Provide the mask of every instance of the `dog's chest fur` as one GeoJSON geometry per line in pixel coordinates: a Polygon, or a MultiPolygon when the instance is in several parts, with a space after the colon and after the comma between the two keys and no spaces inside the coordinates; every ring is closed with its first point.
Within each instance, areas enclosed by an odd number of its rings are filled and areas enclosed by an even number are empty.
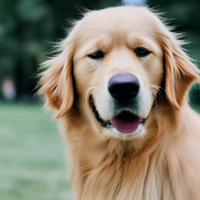
{"type": "MultiPolygon", "coordinates": [[[[176,133],[169,132],[161,133],[163,129],[166,130],[166,127],[156,128],[157,135],[162,137],[155,137],[155,134],[151,133],[152,137],[147,141],[142,150],[136,151],[133,147],[139,146],[139,141],[128,141],[128,142],[112,139],[96,140],[88,135],[87,128],[83,129],[81,135],[84,136],[81,140],[80,134],[77,134],[77,130],[73,130],[65,127],[70,153],[69,163],[71,172],[71,180],[76,200],[150,200],[187,200],[192,197],[195,200],[200,199],[200,180],[197,178],[200,177],[200,167],[196,159],[200,159],[198,148],[194,146],[200,138],[198,134],[182,136],[174,142],[172,138],[169,141],[169,138],[176,133]]],[[[155,131],[155,127],[151,130],[155,131]]]]}
{"type": "Polygon", "coordinates": [[[97,158],[96,160],[90,160],[90,156],[84,155],[79,162],[79,166],[80,172],[74,172],[79,174],[78,177],[74,174],[78,179],[72,184],[77,188],[75,194],[79,193],[77,200],[78,199],[91,199],[100,200],[104,199],[113,200],[130,200],[134,199],[149,200],[170,199],[171,200],[175,199],[173,192],[171,183],[169,175],[168,167],[165,156],[159,160],[158,154],[150,155],[144,159],[138,159],[137,155],[133,156],[131,155],[118,155],[112,156],[108,154],[101,158],[97,158]],[[80,181],[80,186],[78,189],[76,186],[80,181]],[[155,162],[156,158],[159,161],[155,162]]]}
{"type": "MultiPolygon", "coordinates": [[[[195,188],[193,188],[189,185],[192,179],[196,182],[193,177],[189,177],[189,171],[180,168],[183,167],[181,163],[177,163],[177,166],[171,163],[168,163],[167,155],[162,152],[154,152],[154,154],[150,155],[143,159],[138,159],[137,157],[125,155],[120,157],[116,155],[115,157],[108,154],[101,157],[96,156],[96,159],[91,159],[86,150],[86,154],[84,156],[84,152],[81,152],[82,156],[74,164],[71,169],[72,171],[72,182],[76,197],[77,200],[103,200],[101,199],[115,200],[175,200],[179,199],[186,200],[193,195],[195,200],[200,198],[197,191],[200,187],[199,185],[195,188]],[[191,180],[186,180],[187,176],[191,180]]],[[[93,154],[98,154],[98,152],[93,152],[93,154]]]]}

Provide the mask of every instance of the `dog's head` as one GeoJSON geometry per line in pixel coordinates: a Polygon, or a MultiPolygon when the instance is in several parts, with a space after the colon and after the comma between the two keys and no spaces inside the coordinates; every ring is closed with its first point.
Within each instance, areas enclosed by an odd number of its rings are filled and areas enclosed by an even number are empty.
{"type": "Polygon", "coordinates": [[[83,19],[77,23],[69,35],[60,45],[60,49],[61,53],[45,63],[45,66],[49,66],[42,76],[41,81],[42,86],[40,92],[46,95],[48,105],[57,110],[57,119],[67,114],[70,109],[74,109],[74,97],[76,92],[77,104],[80,111],[79,117],[90,123],[94,131],[98,130],[99,133],[122,138],[132,138],[145,134],[145,123],[159,94],[162,93],[163,100],[157,103],[166,103],[170,108],[179,110],[183,103],[186,92],[191,84],[197,77],[197,70],[188,57],[182,50],[180,46],[180,41],[177,40],[175,34],[171,33],[155,14],[143,7],[116,7],[87,13],[83,19]]]}

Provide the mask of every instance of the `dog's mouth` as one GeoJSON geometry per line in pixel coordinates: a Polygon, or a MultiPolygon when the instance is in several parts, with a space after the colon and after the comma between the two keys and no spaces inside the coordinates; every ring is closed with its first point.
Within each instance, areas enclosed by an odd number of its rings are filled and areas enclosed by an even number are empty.
{"type": "Polygon", "coordinates": [[[127,111],[122,111],[121,113],[110,120],[106,120],[102,119],[102,118],[98,112],[95,105],[94,100],[92,97],[93,96],[90,96],[89,101],[90,106],[95,117],[98,122],[102,127],[106,128],[110,128],[114,127],[115,128],[120,132],[126,134],[134,133],[138,128],[140,124],[142,124],[144,125],[146,121],[146,119],[142,119],[135,115],[127,111]]]}

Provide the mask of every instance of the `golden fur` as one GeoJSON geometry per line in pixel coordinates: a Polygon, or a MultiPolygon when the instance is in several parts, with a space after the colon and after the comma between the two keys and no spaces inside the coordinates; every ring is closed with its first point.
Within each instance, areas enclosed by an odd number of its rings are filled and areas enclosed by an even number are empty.
{"type": "MultiPolygon", "coordinates": [[[[183,200],[200,200],[200,117],[189,107],[186,97],[186,92],[194,81],[198,79],[198,70],[180,47],[181,43],[177,38],[159,19],[156,15],[144,7],[115,7],[87,13],[83,20],[77,22],[67,38],[59,44],[60,53],[48,61],[43,65],[49,67],[42,75],[40,93],[45,94],[48,106],[56,111],[56,118],[58,119],[61,130],[64,134],[68,143],[69,155],[70,178],[76,200],[183,200]],[[139,77],[142,82],[152,94],[146,101],[150,101],[151,109],[145,111],[148,116],[144,131],[136,137],[122,138],[116,136],[105,128],[101,127],[95,118],[89,104],[89,96],[93,95],[94,101],[98,101],[99,94],[107,80],[117,73],[129,73],[139,77]],[[138,45],[145,45],[152,51],[151,55],[147,58],[137,58],[132,50],[138,45]],[[106,52],[105,58],[100,61],[91,60],[88,55],[98,48],[106,52]]],[[[102,107],[97,104],[97,108],[102,107]]]]}

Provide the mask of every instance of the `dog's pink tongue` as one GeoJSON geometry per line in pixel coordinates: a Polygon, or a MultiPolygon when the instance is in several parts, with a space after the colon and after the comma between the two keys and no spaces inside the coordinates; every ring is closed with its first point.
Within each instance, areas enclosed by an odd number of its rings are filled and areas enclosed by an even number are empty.
{"type": "Polygon", "coordinates": [[[114,118],[110,120],[113,125],[119,132],[124,133],[131,133],[135,131],[138,127],[140,123],[141,119],[136,116],[131,115],[131,114],[124,113],[122,114],[118,115],[120,116],[114,117],[114,118]]]}

